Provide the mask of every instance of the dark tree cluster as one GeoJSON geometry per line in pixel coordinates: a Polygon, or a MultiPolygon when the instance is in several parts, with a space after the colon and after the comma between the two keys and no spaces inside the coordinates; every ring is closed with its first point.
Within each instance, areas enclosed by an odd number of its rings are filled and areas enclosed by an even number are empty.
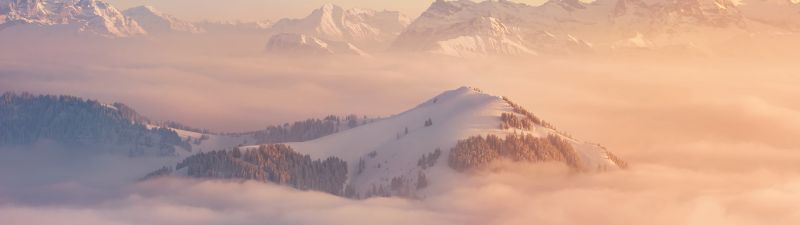
{"type": "Polygon", "coordinates": [[[366,167],[366,163],[364,159],[362,158],[360,158],[358,163],[357,168],[356,174],[359,175],[363,173],[365,171],[366,167]]]}
{"type": "Polygon", "coordinates": [[[256,149],[242,151],[238,149],[227,151],[217,151],[202,153],[189,157],[177,165],[178,170],[186,168],[189,176],[202,178],[244,179],[275,183],[289,186],[303,190],[315,190],[343,196],[345,189],[345,183],[347,179],[347,163],[337,158],[333,157],[322,160],[312,160],[310,156],[296,153],[288,145],[278,144],[270,145],[263,145],[256,149]]]}
{"type": "Polygon", "coordinates": [[[512,108],[514,113],[522,115],[519,119],[515,114],[512,114],[503,120],[504,122],[503,128],[507,129],[511,127],[517,128],[524,127],[529,127],[528,130],[533,127],[529,125],[525,126],[523,123],[539,125],[548,128],[555,129],[555,127],[543,120],[539,118],[519,105],[513,102],[509,99],[503,96],[503,100],[509,104],[512,108]],[[506,124],[505,125],[506,119],[511,120],[517,120],[516,125],[506,124]]]}
{"type": "Polygon", "coordinates": [[[373,185],[370,190],[366,190],[368,191],[362,196],[360,196],[364,198],[381,197],[391,197],[392,193],[387,188],[382,185],[377,186],[373,185]]]}
{"type": "Polygon", "coordinates": [[[502,113],[501,116],[501,129],[509,129],[513,128],[525,130],[532,130],[534,126],[532,121],[526,118],[520,117],[513,113],[502,113]]]}
{"type": "Polygon", "coordinates": [[[411,198],[419,198],[417,195],[416,190],[423,189],[429,185],[427,178],[424,173],[420,172],[416,178],[409,178],[402,176],[395,177],[390,180],[389,186],[379,185],[373,185],[370,189],[366,191],[363,196],[358,196],[358,198],[363,197],[363,198],[380,197],[389,197],[393,196],[411,198]]]}
{"type": "Polygon", "coordinates": [[[263,130],[247,133],[245,133],[253,136],[257,144],[267,144],[293,142],[301,142],[315,139],[339,132],[345,130],[354,128],[373,121],[364,117],[361,119],[355,115],[350,115],[343,118],[338,116],[331,115],[323,119],[311,119],[275,126],[270,126],[263,130]]]}
{"type": "Polygon", "coordinates": [[[172,130],[161,128],[150,129],[146,125],[151,121],[140,115],[129,107],[119,103],[111,105],[105,105],[93,100],[87,100],[70,96],[41,95],[5,93],[0,100],[0,145],[27,145],[42,139],[47,139],[67,144],[83,145],[94,144],[105,144],[125,146],[133,146],[128,154],[135,156],[148,154],[165,155],[175,155],[175,145],[191,151],[191,146],[183,140],[172,130]]]}
{"type": "Polygon", "coordinates": [[[435,165],[442,153],[442,151],[441,150],[437,148],[434,152],[423,155],[418,161],[418,166],[422,168],[423,170],[435,166],[435,165]]]}
{"type": "Polygon", "coordinates": [[[623,169],[627,169],[629,166],[629,164],[625,161],[620,158],[614,154],[608,151],[606,152],[610,160],[623,169]]]}
{"type": "Polygon", "coordinates": [[[419,172],[418,175],[416,187],[417,191],[418,190],[426,188],[429,184],[427,177],[424,172],[419,172]]]}
{"type": "Polygon", "coordinates": [[[142,181],[163,177],[171,175],[174,171],[171,167],[169,167],[165,166],[161,168],[144,176],[144,177],[139,180],[142,181]]]}
{"type": "Polygon", "coordinates": [[[572,168],[582,170],[581,165],[581,159],[576,151],[569,142],[555,135],[550,135],[547,137],[539,138],[531,135],[511,134],[503,138],[493,135],[489,135],[485,138],[481,136],[472,137],[458,142],[456,146],[451,150],[448,161],[450,167],[458,171],[465,171],[482,168],[494,161],[498,159],[506,159],[523,162],[541,162],[552,161],[563,162],[572,168]]]}
{"type": "Polygon", "coordinates": [[[189,142],[195,145],[201,145],[202,143],[203,142],[210,139],[210,136],[206,134],[202,134],[199,138],[192,138],[191,136],[187,138],[186,142],[189,142]]]}

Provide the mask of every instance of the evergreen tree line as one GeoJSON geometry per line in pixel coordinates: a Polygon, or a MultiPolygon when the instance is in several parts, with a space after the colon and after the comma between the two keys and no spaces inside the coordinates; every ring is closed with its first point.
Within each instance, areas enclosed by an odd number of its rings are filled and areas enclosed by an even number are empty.
{"type": "Polygon", "coordinates": [[[569,142],[556,135],[550,135],[547,137],[535,137],[529,134],[512,134],[503,138],[493,135],[472,137],[458,142],[455,147],[451,150],[448,161],[449,166],[458,171],[465,171],[482,168],[494,161],[502,158],[520,162],[542,162],[551,161],[564,162],[571,168],[583,170],[580,156],[569,142]]]}
{"type": "Polygon", "coordinates": [[[165,166],[155,171],[148,174],[139,180],[139,181],[143,181],[151,179],[155,179],[155,178],[167,176],[171,175],[174,171],[172,168],[172,167],[165,166]]]}
{"type": "Polygon", "coordinates": [[[438,147],[434,152],[426,154],[423,155],[418,161],[418,166],[422,168],[424,170],[431,167],[435,166],[436,163],[441,155],[442,152],[438,147]]]}
{"type": "Polygon", "coordinates": [[[253,136],[258,144],[267,144],[293,142],[301,142],[315,139],[339,132],[345,130],[354,128],[375,121],[366,117],[360,118],[356,115],[350,115],[343,117],[331,115],[323,119],[309,119],[292,123],[286,123],[282,125],[270,126],[262,130],[248,133],[245,133],[253,136]]]}
{"type": "Polygon", "coordinates": [[[333,157],[322,160],[312,160],[310,156],[297,153],[288,145],[279,144],[261,145],[258,149],[245,150],[235,149],[227,151],[223,150],[197,154],[187,158],[176,166],[176,171],[186,168],[189,176],[202,178],[244,179],[275,183],[289,186],[303,190],[315,190],[343,196],[344,187],[347,177],[347,163],[341,159],[333,157]]]}
{"type": "Polygon", "coordinates": [[[543,120],[539,118],[519,105],[513,102],[507,97],[503,97],[503,100],[509,104],[512,108],[514,113],[522,115],[521,117],[517,117],[516,115],[507,113],[503,113],[501,117],[503,121],[503,129],[515,128],[529,130],[533,127],[534,124],[548,128],[555,129],[555,127],[543,120]]]}
{"type": "Polygon", "coordinates": [[[106,144],[128,146],[133,146],[129,153],[131,155],[144,155],[153,151],[159,155],[175,155],[175,145],[191,151],[191,146],[183,140],[173,131],[163,128],[149,129],[146,125],[151,121],[124,104],[105,105],[93,100],[85,100],[77,97],[67,96],[42,95],[5,93],[0,100],[0,146],[26,145],[34,143],[42,139],[47,139],[67,144],[83,145],[92,144],[106,144]]]}
{"type": "Polygon", "coordinates": [[[411,178],[404,176],[395,177],[391,179],[388,186],[380,185],[374,185],[362,195],[356,194],[353,196],[346,196],[349,197],[359,199],[377,197],[393,197],[391,196],[410,198],[415,199],[419,199],[420,197],[417,192],[419,190],[428,187],[429,182],[424,172],[420,171],[415,178],[411,178]]]}

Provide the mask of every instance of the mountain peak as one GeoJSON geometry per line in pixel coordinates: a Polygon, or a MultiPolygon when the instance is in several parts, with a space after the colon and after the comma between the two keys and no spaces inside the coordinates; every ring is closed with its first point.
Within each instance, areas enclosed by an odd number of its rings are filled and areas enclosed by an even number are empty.
{"type": "Polygon", "coordinates": [[[140,5],[142,6],[138,6],[127,9],[125,12],[145,12],[155,14],[161,14],[161,12],[159,11],[154,7],[150,5],[140,5]]]}
{"type": "Polygon", "coordinates": [[[136,22],[126,17],[118,10],[110,4],[103,1],[97,0],[63,1],[19,0],[7,1],[0,2],[0,28],[9,25],[16,25],[33,24],[47,26],[68,24],[75,25],[76,29],[74,31],[79,33],[86,32],[106,37],[126,37],[147,34],[136,22]]]}
{"type": "Polygon", "coordinates": [[[579,0],[550,0],[545,3],[545,5],[557,5],[565,9],[566,10],[571,11],[577,9],[586,9],[586,4],[588,3],[585,3],[579,0]]]}
{"type": "Polygon", "coordinates": [[[343,8],[335,4],[331,3],[325,3],[325,5],[324,3],[320,9],[323,11],[327,11],[328,12],[338,9],[342,9],[343,8]]]}
{"type": "Polygon", "coordinates": [[[378,11],[367,9],[348,9],[346,10],[339,6],[329,3],[315,10],[306,17],[297,19],[283,19],[279,21],[272,26],[272,34],[289,33],[293,33],[309,35],[328,41],[345,42],[352,43],[360,48],[371,49],[382,49],[389,45],[392,40],[409,24],[407,20],[401,13],[394,11],[378,11]]]}
{"type": "Polygon", "coordinates": [[[413,195],[414,191],[407,193],[400,191],[403,187],[395,187],[394,180],[414,181],[420,173],[428,173],[435,180],[434,174],[466,171],[485,168],[491,161],[503,158],[523,162],[540,162],[547,161],[562,162],[572,168],[582,171],[598,171],[623,168],[624,163],[600,146],[575,139],[555,129],[547,123],[506,98],[485,93],[474,87],[463,86],[456,89],[446,91],[405,112],[362,126],[311,141],[289,144],[297,151],[318,159],[337,156],[348,163],[348,182],[355,192],[368,197],[375,187],[395,188],[394,195],[413,195]],[[529,149],[515,149],[511,147],[497,147],[504,143],[518,146],[534,146],[529,149]],[[487,149],[463,149],[473,147],[487,147],[487,149]]]}
{"type": "Polygon", "coordinates": [[[123,12],[124,15],[134,20],[148,32],[151,33],[170,33],[174,32],[193,33],[200,33],[204,31],[191,22],[181,20],[170,15],[160,12],[154,7],[147,5],[139,6],[128,9],[123,12]]]}
{"type": "Polygon", "coordinates": [[[321,17],[332,16],[332,14],[336,14],[345,10],[341,7],[332,3],[325,3],[319,8],[314,11],[311,16],[316,16],[321,17]]]}
{"type": "Polygon", "coordinates": [[[457,101],[467,100],[471,98],[475,98],[490,97],[498,99],[502,99],[499,97],[484,93],[480,89],[472,87],[466,86],[462,86],[455,89],[445,91],[425,102],[421,104],[417,107],[423,107],[427,105],[440,103],[444,102],[457,101]]]}

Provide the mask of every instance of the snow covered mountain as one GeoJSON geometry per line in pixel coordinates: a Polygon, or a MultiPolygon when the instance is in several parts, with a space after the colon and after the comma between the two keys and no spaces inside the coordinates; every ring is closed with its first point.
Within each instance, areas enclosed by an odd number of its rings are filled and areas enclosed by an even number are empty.
{"type": "Polygon", "coordinates": [[[800,4],[791,0],[743,0],[738,7],[745,16],[750,19],[755,21],[785,29],[795,31],[800,31],[800,4]]]}
{"type": "Polygon", "coordinates": [[[486,94],[472,88],[463,87],[458,89],[445,92],[410,110],[374,123],[311,141],[288,144],[297,151],[318,159],[336,157],[348,162],[348,185],[360,196],[365,197],[373,195],[400,195],[415,196],[424,195],[422,182],[436,182],[437,176],[443,173],[481,169],[491,162],[503,158],[518,161],[536,162],[547,161],[560,161],[577,170],[591,171],[624,168],[623,163],[601,146],[581,141],[564,134],[505,98],[486,94]]]}
{"type": "MultiPolygon", "coordinates": [[[[599,25],[608,20],[606,16],[610,13],[600,13],[601,9],[590,9],[589,4],[573,0],[552,0],[540,6],[533,6],[507,1],[494,1],[474,2],[469,0],[451,1],[437,0],[418,19],[413,22],[394,44],[395,49],[403,51],[421,51],[453,56],[463,56],[510,55],[565,54],[592,51],[595,44],[583,36],[585,28],[599,25]]],[[[599,1],[593,4],[603,4],[599,1]]]]}
{"type": "Polygon", "coordinates": [[[304,18],[298,19],[283,19],[277,22],[272,26],[271,31],[274,34],[293,33],[307,35],[330,41],[345,42],[353,43],[361,48],[370,50],[377,49],[383,49],[389,46],[396,36],[400,34],[411,21],[400,13],[395,11],[378,11],[366,9],[350,9],[346,10],[338,6],[331,4],[327,4],[322,7],[313,11],[311,14],[304,18]]]}
{"type": "Polygon", "coordinates": [[[632,46],[643,48],[703,47],[760,31],[762,22],[791,28],[798,13],[798,5],[787,0],[761,0],[743,1],[740,6],[729,0],[599,0],[588,3],[576,0],[551,0],[539,6],[534,6],[502,0],[478,2],[467,0],[452,1],[437,0],[399,36],[393,46],[398,51],[420,51],[455,56],[563,54],[601,50],[618,50],[632,46]],[[770,10],[770,8],[784,8],[780,10],[770,10]]]}
{"type": "Polygon", "coordinates": [[[146,31],[151,34],[180,33],[200,33],[204,31],[203,29],[197,27],[193,23],[181,20],[175,17],[158,11],[153,6],[140,6],[128,9],[123,12],[124,15],[136,21],[146,31]]]}
{"type": "MultiPolygon", "coordinates": [[[[406,112],[367,124],[309,141],[274,145],[247,146],[227,151],[219,151],[193,156],[178,164],[176,173],[195,177],[252,179],[283,184],[302,189],[318,190],[354,198],[365,198],[375,196],[402,196],[416,198],[436,193],[426,193],[426,186],[457,173],[469,173],[487,168],[494,161],[503,159],[519,162],[560,162],[577,171],[599,171],[612,170],[626,167],[625,163],[601,146],[578,140],[562,132],[505,98],[486,94],[472,88],[463,87],[458,89],[445,92],[406,112]]],[[[171,174],[171,167],[157,171],[155,175],[171,174]]]]}
{"type": "Polygon", "coordinates": [[[0,0],[0,29],[5,29],[27,25],[45,29],[50,28],[63,29],[74,32],[94,34],[106,37],[127,37],[147,34],[136,21],[126,17],[118,10],[111,5],[101,0],[0,0]]]}
{"type": "Polygon", "coordinates": [[[323,40],[316,37],[300,34],[288,33],[273,35],[270,39],[265,50],[269,54],[302,56],[339,55],[350,55],[367,56],[368,54],[352,44],[345,42],[323,40]]]}
{"type": "Polygon", "coordinates": [[[202,29],[210,33],[217,33],[240,34],[255,34],[264,35],[268,34],[273,22],[266,20],[262,21],[256,21],[252,22],[240,21],[203,21],[194,24],[202,29]]]}

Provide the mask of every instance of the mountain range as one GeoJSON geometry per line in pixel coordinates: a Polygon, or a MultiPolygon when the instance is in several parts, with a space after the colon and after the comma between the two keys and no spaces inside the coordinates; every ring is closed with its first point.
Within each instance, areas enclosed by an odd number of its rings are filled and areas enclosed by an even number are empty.
{"type": "Polygon", "coordinates": [[[716,41],[724,41],[751,34],[778,31],[793,31],[800,22],[797,18],[800,6],[788,0],[777,1],[748,0],[737,3],[727,0],[599,0],[589,3],[576,0],[551,0],[539,6],[532,6],[503,0],[478,2],[466,0],[452,1],[437,0],[413,23],[398,38],[394,45],[395,49],[433,52],[452,56],[493,55],[508,55],[565,54],[590,50],[602,50],[634,48],[704,47],[716,41]],[[784,8],[781,10],[770,10],[770,8],[784,8]]]}
{"type": "Polygon", "coordinates": [[[713,51],[728,41],[763,36],[800,33],[800,5],[790,0],[600,0],[589,2],[574,0],[550,0],[541,5],[535,6],[503,0],[476,2],[469,0],[437,0],[417,18],[411,19],[395,11],[380,11],[368,9],[347,9],[328,3],[303,18],[278,20],[274,23],[209,22],[193,23],[160,12],[147,5],[121,11],[100,0],[0,0],[0,30],[15,27],[26,27],[62,29],[107,37],[134,37],[175,33],[200,34],[206,32],[218,33],[248,32],[255,35],[263,35],[268,52],[282,54],[289,52],[296,54],[347,54],[366,55],[382,52],[419,52],[461,57],[581,54],[597,52],[643,50],[675,50],[704,53],[713,51]]]}
{"type": "Polygon", "coordinates": [[[23,25],[42,27],[62,28],[72,32],[88,33],[106,37],[129,37],[143,35],[147,32],[134,20],[125,16],[121,12],[111,5],[105,2],[98,0],[0,0],[0,30],[23,25]]]}
{"type": "Polygon", "coordinates": [[[205,31],[191,22],[181,20],[173,16],[157,11],[154,7],[148,6],[140,6],[125,10],[123,13],[126,17],[130,18],[135,21],[144,29],[149,33],[169,33],[173,32],[196,33],[201,33],[205,31]]]}
{"type": "Polygon", "coordinates": [[[271,32],[275,34],[290,33],[305,35],[328,41],[337,42],[347,42],[361,48],[374,50],[387,48],[392,42],[406,27],[410,23],[410,19],[398,12],[394,11],[377,11],[369,9],[365,9],[355,8],[346,10],[336,5],[330,4],[326,4],[320,8],[315,10],[311,14],[304,18],[298,19],[283,19],[275,23],[271,28],[271,32]]]}

